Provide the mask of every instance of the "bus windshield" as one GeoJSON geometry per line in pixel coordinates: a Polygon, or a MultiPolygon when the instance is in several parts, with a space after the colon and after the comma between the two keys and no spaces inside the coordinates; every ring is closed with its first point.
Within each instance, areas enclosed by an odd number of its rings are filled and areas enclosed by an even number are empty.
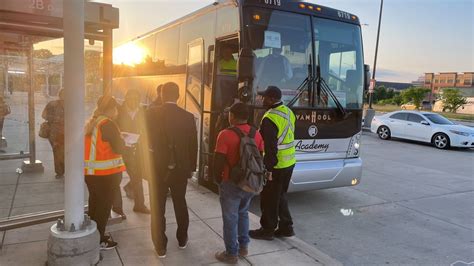
{"type": "MultiPolygon", "coordinates": [[[[362,107],[363,84],[364,71],[360,27],[352,24],[319,18],[313,18],[314,27],[311,27],[311,16],[274,10],[252,9],[249,13],[251,23],[248,27],[248,34],[250,43],[255,55],[255,68],[254,91],[260,91],[271,85],[277,86],[282,90],[284,103],[288,103],[298,94],[297,90],[311,74],[315,74],[317,64],[320,63],[321,76],[338,99],[343,108],[358,109],[362,107]],[[311,28],[315,30],[311,35],[311,28]],[[308,73],[311,69],[315,73],[308,73]],[[315,67],[308,67],[313,64],[315,67]]],[[[316,86],[313,95],[320,98],[314,100],[314,106],[310,105],[308,89],[304,89],[293,106],[304,108],[314,107],[319,108],[337,108],[336,103],[324,92],[316,93],[316,86]]]]}
{"type": "MultiPolygon", "coordinates": [[[[324,79],[339,101],[344,108],[355,109],[362,108],[363,95],[364,73],[361,34],[359,26],[343,22],[319,18],[314,18],[314,32],[316,55],[316,64],[320,65],[322,79],[324,79]]],[[[333,100],[329,98],[321,92],[319,95],[321,99],[315,101],[319,108],[335,108],[336,106],[333,100]]]]}
{"type": "MultiPolygon", "coordinates": [[[[308,67],[312,50],[311,25],[310,17],[286,12],[260,9],[256,9],[251,13],[253,24],[249,27],[250,39],[251,45],[255,55],[255,68],[254,90],[259,91],[264,90],[267,86],[271,85],[279,87],[282,91],[283,95],[283,101],[287,103],[296,95],[296,91],[299,86],[308,76],[308,67]]],[[[295,106],[300,105],[304,103],[296,103],[295,106]]]]}

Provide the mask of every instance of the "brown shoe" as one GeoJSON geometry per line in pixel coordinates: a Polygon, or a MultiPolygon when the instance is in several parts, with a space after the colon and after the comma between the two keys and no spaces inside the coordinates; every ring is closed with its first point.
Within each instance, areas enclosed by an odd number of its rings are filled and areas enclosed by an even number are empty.
{"type": "Polygon", "coordinates": [[[239,249],[239,255],[243,257],[247,256],[248,254],[248,249],[247,247],[243,247],[239,249]]]}
{"type": "Polygon", "coordinates": [[[225,252],[227,251],[221,251],[223,252],[218,252],[215,254],[215,258],[219,261],[226,264],[237,264],[238,262],[238,257],[236,256],[229,255],[225,252]]]}

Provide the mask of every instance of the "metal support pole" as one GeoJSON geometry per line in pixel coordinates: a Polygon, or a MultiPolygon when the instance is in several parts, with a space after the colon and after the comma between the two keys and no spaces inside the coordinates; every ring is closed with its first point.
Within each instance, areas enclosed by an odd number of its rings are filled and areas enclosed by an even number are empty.
{"type": "Polygon", "coordinates": [[[28,62],[29,82],[28,105],[28,110],[29,132],[29,144],[30,160],[30,164],[34,164],[36,161],[36,154],[35,131],[35,111],[34,107],[35,99],[34,76],[33,55],[33,45],[31,45],[31,48],[28,53],[28,62]]]}
{"type": "Polygon", "coordinates": [[[28,73],[29,80],[28,101],[28,111],[29,143],[29,161],[24,161],[22,166],[23,172],[40,172],[44,171],[43,165],[40,161],[36,159],[36,146],[35,115],[35,91],[34,76],[33,53],[33,46],[32,43],[27,51],[28,73]]]}
{"type": "Polygon", "coordinates": [[[49,95],[50,88],[49,79],[49,74],[48,71],[45,75],[45,90],[44,94],[46,95],[49,95]]]}
{"type": "Polygon", "coordinates": [[[65,219],[65,226],[68,231],[73,225],[77,230],[84,221],[84,136],[84,98],[85,86],[84,63],[84,1],[80,0],[66,0],[64,3],[64,69],[65,133],[65,219]]]}
{"type": "Polygon", "coordinates": [[[60,72],[60,76],[59,80],[60,84],[59,82],[59,88],[62,89],[63,87],[63,72],[60,72]]]}
{"type": "MultiPolygon", "coordinates": [[[[372,79],[375,80],[376,72],[377,59],[378,53],[378,49],[380,32],[382,15],[383,7],[383,0],[381,0],[380,11],[379,16],[378,29],[376,43],[376,47],[374,60],[374,64],[372,74],[372,79]]],[[[373,93],[374,92],[370,93],[369,94],[369,109],[372,109],[373,93]]]]}
{"type": "Polygon", "coordinates": [[[105,95],[110,94],[112,89],[113,67],[113,56],[112,58],[113,50],[113,38],[112,29],[107,28],[103,30],[106,36],[103,43],[103,95],[105,95]]]}

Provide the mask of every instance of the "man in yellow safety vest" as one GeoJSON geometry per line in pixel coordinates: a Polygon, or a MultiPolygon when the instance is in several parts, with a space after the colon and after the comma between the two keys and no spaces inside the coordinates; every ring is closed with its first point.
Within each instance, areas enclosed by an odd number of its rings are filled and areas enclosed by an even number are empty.
{"type": "Polygon", "coordinates": [[[250,237],[257,239],[272,240],[276,237],[289,237],[295,235],[293,228],[293,221],[288,206],[286,193],[287,193],[292,174],[296,163],[294,142],[295,122],[296,118],[291,109],[284,105],[281,99],[282,95],[281,90],[274,86],[269,86],[265,91],[257,93],[263,97],[263,105],[269,109],[263,117],[260,128],[260,132],[264,140],[264,161],[267,172],[268,170],[267,181],[261,194],[261,210],[262,214],[260,220],[261,228],[249,232],[250,237]]]}
{"type": "Polygon", "coordinates": [[[236,76],[237,74],[237,62],[234,57],[233,54],[231,47],[224,47],[222,51],[222,57],[219,62],[219,74],[225,75],[236,76]]]}

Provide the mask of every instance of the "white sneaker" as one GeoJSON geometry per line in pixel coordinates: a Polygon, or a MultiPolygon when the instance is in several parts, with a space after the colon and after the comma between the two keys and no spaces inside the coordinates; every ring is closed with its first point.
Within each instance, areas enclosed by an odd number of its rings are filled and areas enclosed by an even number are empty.
{"type": "Polygon", "coordinates": [[[117,247],[118,243],[113,241],[114,240],[108,239],[105,241],[100,243],[100,250],[108,250],[115,249],[117,247]]]}

